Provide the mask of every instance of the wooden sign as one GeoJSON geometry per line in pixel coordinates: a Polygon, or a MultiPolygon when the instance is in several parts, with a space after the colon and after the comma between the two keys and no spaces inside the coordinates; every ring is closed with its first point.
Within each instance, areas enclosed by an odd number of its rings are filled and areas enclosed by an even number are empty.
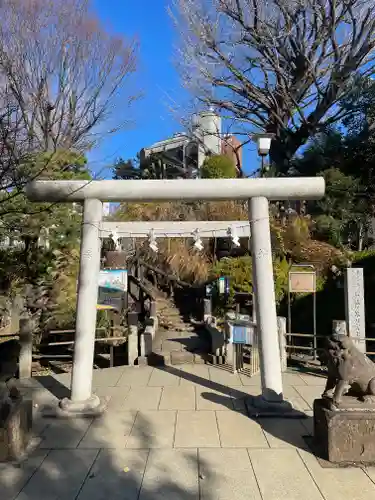
{"type": "Polygon", "coordinates": [[[300,272],[294,271],[290,271],[289,274],[289,292],[294,293],[316,293],[316,273],[311,271],[305,271],[307,272],[299,271],[300,272]]]}

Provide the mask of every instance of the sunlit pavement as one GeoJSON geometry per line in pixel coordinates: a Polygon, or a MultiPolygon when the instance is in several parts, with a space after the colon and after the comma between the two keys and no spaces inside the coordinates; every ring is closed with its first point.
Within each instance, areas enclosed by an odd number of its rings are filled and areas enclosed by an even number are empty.
{"type": "Polygon", "coordinates": [[[0,465],[0,499],[35,500],[63,499],[188,500],[279,500],[348,500],[375,500],[375,468],[323,468],[308,447],[312,430],[312,401],[322,393],[325,378],[306,374],[288,373],[284,374],[284,397],[308,415],[308,419],[250,419],[246,412],[245,397],[260,394],[260,378],[233,374],[225,369],[203,365],[183,365],[163,368],[141,367],[121,367],[94,371],[94,392],[107,401],[107,411],[100,419],[59,420],[41,418],[41,410],[44,405],[56,404],[59,398],[69,395],[70,374],[41,377],[26,384],[24,391],[33,395],[35,416],[33,452],[21,466],[0,465]]]}

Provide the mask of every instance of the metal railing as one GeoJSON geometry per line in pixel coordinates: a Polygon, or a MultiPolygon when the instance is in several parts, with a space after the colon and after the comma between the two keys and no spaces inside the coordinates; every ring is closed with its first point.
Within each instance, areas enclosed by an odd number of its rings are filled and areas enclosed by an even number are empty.
{"type": "MultiPolygon", "coordinates": [[[[316,354],[320,351],[324,350],[324,347],[319,347],[317,346],[319,339],[326,339],[329,337],[326,335],[319,335],[299,333],[287,333],[286,336],[288,342],[285,347],[290,355],[295,351],[309,351],[316,354]],[[301,345],[296,344],[293,340],[299,338],[316,340],[316,344],[311,346],[301,345]]],[[[358,340],[361,340],[375,342],[375,338],[366,337],[358,340]]],[[[365,354],[368,355],[375,355],[375,351],[366,351],[365,354]]]]}

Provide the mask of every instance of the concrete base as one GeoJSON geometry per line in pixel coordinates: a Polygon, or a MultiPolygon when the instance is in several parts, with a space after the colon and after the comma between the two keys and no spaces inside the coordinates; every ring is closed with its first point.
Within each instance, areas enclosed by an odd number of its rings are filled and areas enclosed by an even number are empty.
{"type": "Polygon", "coordinates": [[[44,417],[49,418],[91,418],[100,417],[106,409],[106,403],[100,400],[97,396],[94,395],[87,400],[76,402],[66,398],[62,399],[56,407],[45,407],[42,412],[44,417]]]}
{"type": "Polygon", "coordinates": [[[252,396],[246,400],[246,405],[249,416],[254,417],[292,418],[307,418],[308,416],[302,411],[298,409],[294,408],[290,402],[284,400],[280,402],[270,402],[266,400],[261,396],[252,396]]]}
{"type": "Polygon", "coordinates": [[[373,403],[367,404],[347,396],[343,398],[343,402],[337,409],[330,409],[330,401],[325,399],[318,399],[314,401],[314,444],[321,457],[331,462],[344,465],[357,464],[365,464],[363,465],[375,464],[375,406],[373,403]]]}
{"type": "Polygon", "coordinates": [[[0,409],[0,462],[9,461],[19,461],[24,457],[31,438],[32,426],[32,400],[20,398],[9,403],[4,403],[0,409]]]}

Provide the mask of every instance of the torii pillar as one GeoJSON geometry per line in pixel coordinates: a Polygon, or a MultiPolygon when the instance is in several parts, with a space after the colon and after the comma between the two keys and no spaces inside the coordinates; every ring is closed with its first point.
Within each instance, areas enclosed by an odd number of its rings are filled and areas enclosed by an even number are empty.
{"type": "Polygon", "coordinates": [[[283,395],[273,271],[269,217],[269,200],[319,199],[325,195],[325,183],[323,177],[303,178],[287,178],[241,179],[127,180],[83,181],[36,181],[27,185],[26,192],[29,200],[41,202],[84,202],[84,213],[82,227],[81,254],[78,291],[76,326],[71,393],[71,398],[60,401],[60,409],[64,414],[79,415],[90,415],[100,413],[102,409],[99,398],[92,395],[92,378],[96,321],[97,288],[100,265],[100,231],[102,207],[102,201],[119,202],[142,202],[183,200],[190,201],[204,200],[211,201],[236,200],[249,200],[249,217],[252,237],[251,244],[253,263],[253,280],[257,296],[256,305],[258,335],[260,347],[262,390],[262,395],[253,402],[260,411],[283,414],[291,409],[290,405],[284,401],[283,395]]]}

